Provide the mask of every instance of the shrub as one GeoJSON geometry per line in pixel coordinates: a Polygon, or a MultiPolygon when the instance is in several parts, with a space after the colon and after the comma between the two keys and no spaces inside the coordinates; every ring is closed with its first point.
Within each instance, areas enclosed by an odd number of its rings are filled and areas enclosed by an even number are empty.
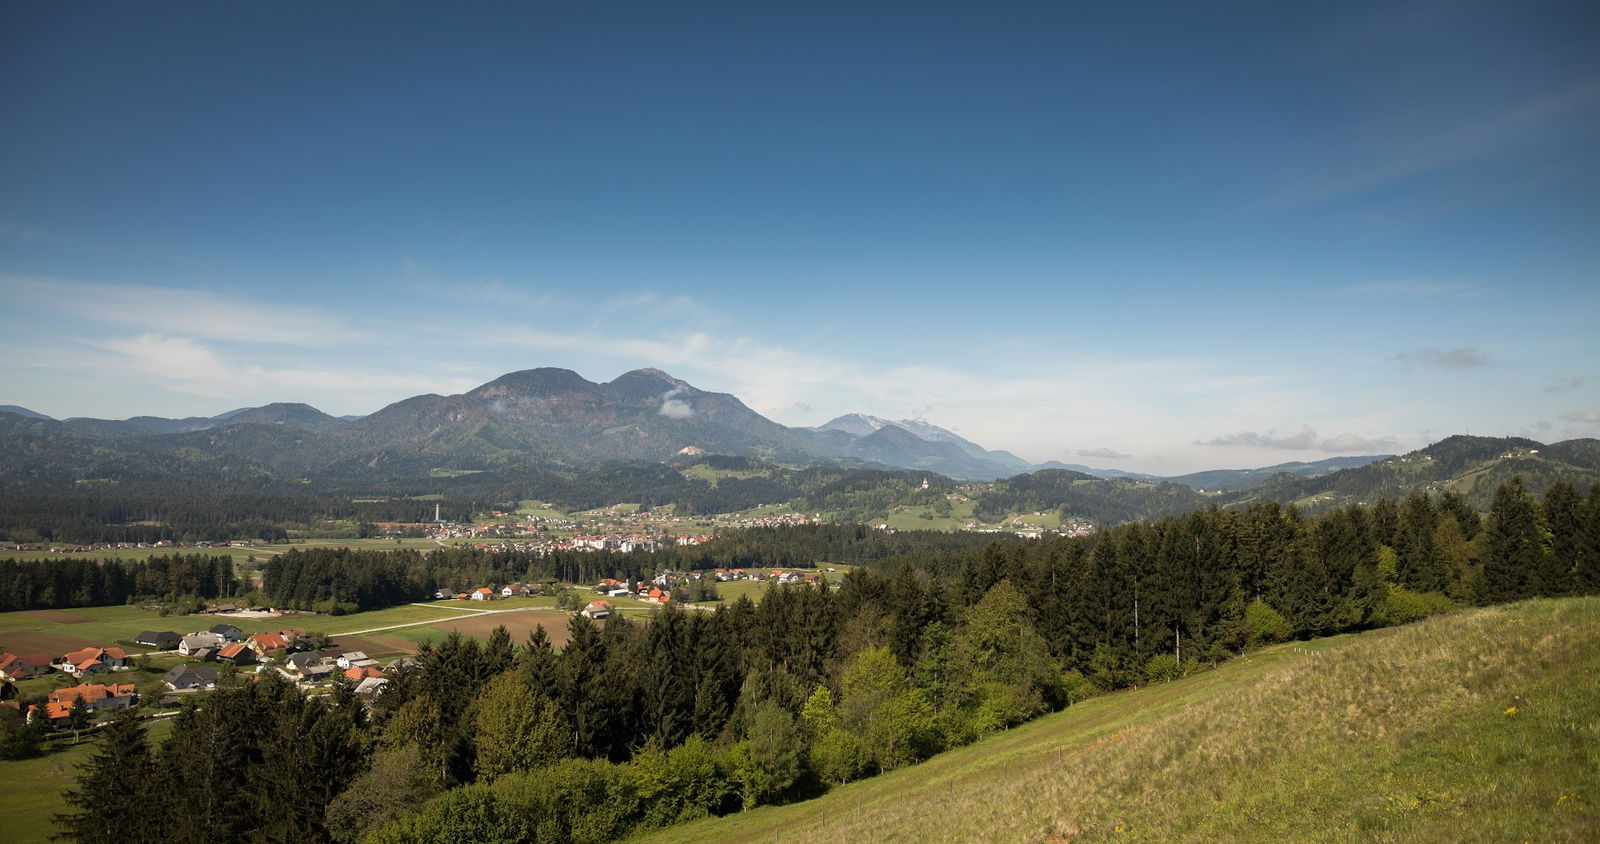
{"type": "Polygon", "coordinates": [[[1385,626],[1401,624],[1420,619],[1430,615],[1446,611],[1456,606],[1456,602],[1444,594],[1428,592],[1416,592],[1397,586],[1392,586],[1383,600],[1374,612],[1374,622],[1385,626]]]}
{"type": "Polygon", "coordinates": [[[1068,704],[1074,704],[1099,694],[1101,690],[1079,670],[1071,669],[1062,674],[1060,684],[1068,704]]]}
{"type": "Polygon", "coordinates": [[[831,785],[840,785],[860,778],[870,765],[870,757],[861,743],[854,735],[842,729],[835,727],[824,731],[811,746],[812,768],[821,780],[831,785]]]}
{"type": "Polygon", "coordinates": [[[1255,647],[1287,640],[1293,635],[1292,627],[1284,616],[1260,599],[1256,599],[1246,607],[1245,619],[1248,630],[1248,647],[1255,647]]]}
{"type": "Polygon", "coordinates": [[[1148,683],[1168,682],[1180,678],[1183,673],[1181,667],[1173,654],[1161,653],[1153,656],[1147,661],[1144,667],[1144,675],[1148,683]]]}

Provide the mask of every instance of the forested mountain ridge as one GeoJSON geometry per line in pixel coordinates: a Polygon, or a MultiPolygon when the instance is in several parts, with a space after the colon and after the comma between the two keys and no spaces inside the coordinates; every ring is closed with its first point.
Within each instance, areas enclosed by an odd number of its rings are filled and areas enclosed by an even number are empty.
{"type": "Polygon", "coordinates": [[[1320,477],[1345,469],[1355,468],[1394,456],[1392,455],[1371,455],[1365,456],[1334,457],[1319,461],[1305,462],[1296,461],[1253,469],[1233,470],[1210,470],[1162,479],[1199,489],[1214,491],[1241,491],[1255,487],[1281,474],[1287,474],[1304,477],[1320,477]]]}
{"type": "Polygon", "coordinates": [[[1248,491],[1227,497],[1228,504],[1262,500],[1297,504],[1313,511],[1385,498],[1398,499],[1416,491],[1457,493],[1479,511],[1487,510],[1494,490],[1503,483],[1519,476],[1533,493],[1541,493],[1558,480],[1583,488],[1600,483],[1600,439],[1578,439],[1546,444],[1526,438],[1455,435],[1412,452],[1314,478],[1280,475],[1248,491]]]}

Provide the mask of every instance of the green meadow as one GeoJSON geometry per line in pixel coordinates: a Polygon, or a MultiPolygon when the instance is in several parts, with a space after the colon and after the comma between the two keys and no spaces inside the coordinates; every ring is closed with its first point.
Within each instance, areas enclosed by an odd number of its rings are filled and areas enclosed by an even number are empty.
{"type": "Polygon", "coordinates": [[[1096,698],[918,765],[838,788],[816,799],[670,828],[646,838],[655,841],[1057,841],[1105,839],[1155,841],[1595,841],[1600,829],[1600,598],[1533,601],[1439,616],[1407,626],[1268,648],[1180,681],[1096,698]]]}

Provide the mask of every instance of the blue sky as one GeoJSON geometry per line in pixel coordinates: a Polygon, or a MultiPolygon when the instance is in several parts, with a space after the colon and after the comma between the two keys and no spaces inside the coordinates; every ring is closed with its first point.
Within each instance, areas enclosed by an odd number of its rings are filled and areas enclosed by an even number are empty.
{"type": "Polygon", "coordinates": [[[202,415],[273,401],[307,401],[331,413],[364,413],[418,392],[460,392],[512,369],[564,365],[595,381],[654,365],[708,390],[730,392],[784,424],[817,424],[847,411],[924,419],[1026,457],[1166,472],[1410,449],[1458,431],[1552,439],[1600,435],[1600,57],[1600,11],[1590,2],[1311,4],[679,3],[489,4],[484,5],[13,3],[0,8],[0,286],[8,317],[0,345],[0,401],[65,416],[202,415]]]}

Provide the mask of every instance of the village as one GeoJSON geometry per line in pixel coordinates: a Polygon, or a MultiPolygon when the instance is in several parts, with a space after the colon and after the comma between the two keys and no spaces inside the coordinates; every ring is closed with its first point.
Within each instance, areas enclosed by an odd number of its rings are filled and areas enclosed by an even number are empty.
{"type": "MultiPolygon", "coordinates": [[[[339,683],[369,703],[381,693],[392,671],[413,669],[417,663],[408,655],[392,656],[384,663],[361,650],[342,650],[332,637],[299,626],[249,633],[233,622],[219,619],[205,628],[188,631],[146,629],[118,644],[90,646],[63,653],[0,653],[0,677],[14,696],[16,688],[30,687],[36,700],[40,681],[54,684],[41,702],[24,704],[21,696],[0,703],[50,730],[85,729],[100,713],[140,706],[168,715],[176,711],[186,696],[211,690],[231,678],[252,679],[271,672],[311,693],[326,693],[339,683]],[[163,673],[152,662],[180,659],[163,673]]],[[[817,583],[840,568],[811,571],[728,568],[694,572],[662,571],[649,580],[630,583],[607,577],[592,585],[513,583],[477,586],[460,591],[435,590],[432,605],[447,608],[457,601],[476,606],[534,598],[556,590],[562,597],[557,607],[545,606],[543,610],[603,622],[620,609],[616,602],[647,609],[676,603],[694,611],[713,609],[694,600],[716,599],[714,583],[753,589],[817,583]],[[576,597],[586,592],[595,596],[590,600],[576,597]]],[[[257,620],[324,616],[220,604],[185,618],[257,620]]],[[[483,610],[483,615],[535,611],[519,603],[515,610],[483,610]]]]}

